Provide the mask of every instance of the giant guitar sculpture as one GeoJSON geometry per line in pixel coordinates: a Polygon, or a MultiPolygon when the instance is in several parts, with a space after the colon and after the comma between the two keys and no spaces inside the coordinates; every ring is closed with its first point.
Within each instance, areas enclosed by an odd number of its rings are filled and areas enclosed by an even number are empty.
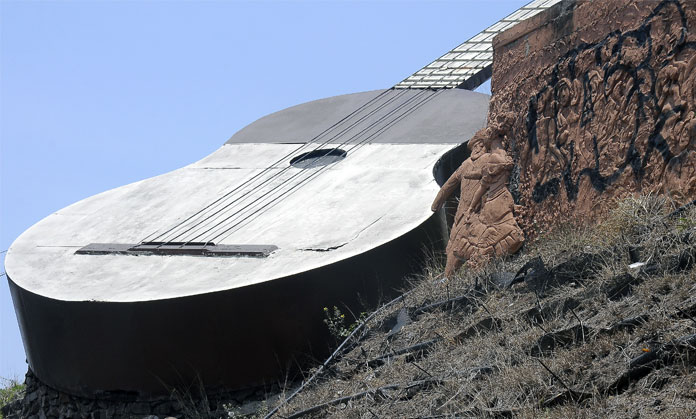
{"type": "MultiPolygon", "coordinates": [[[[144,396],[166,393],[169,388],[199,380],[207,387],[242,388],[278,378],[308,354],[318,357],[327,353],[329,339],[322,323],[322,307],[335,305],[359,310],[396,291],[405,277],[420,270],[425,247],[442,249],[448,233],[441,213],[433,214],[428,206],[439,189],[433,173],[443,182],[463,158],[461,144],[485,125],[488,96],[463,89],[490,69],[491,52],[472,49],[491,42],[493,36],[459,47],[473,51],[456,53],[468,55],[478,65],[456,72],[417,74],[391,89],[353,94],[313,101],[266,116],[239,131],[217,151],[199,161],[172,172],[107,191],[73,204],[47,217],[23,233],[8,250],[5,266],[30,368],[45,383],[69,393],[89,396],[108,391],[130,391],[144,396]]],[[[528,10],[542,10],[532,4],[528,10]]]]}

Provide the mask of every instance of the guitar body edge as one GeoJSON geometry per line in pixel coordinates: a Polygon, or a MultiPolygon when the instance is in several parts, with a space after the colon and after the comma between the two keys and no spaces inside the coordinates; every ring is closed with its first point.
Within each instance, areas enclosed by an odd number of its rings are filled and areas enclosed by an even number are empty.
{"type": "Polygon", "coordinates": [[[168,395],[173,388],[187,388],[202,382],[205,388],[235,389],[275,382],[328,355],[332,338],[323,322],[325,307],[338,307],[345,313],[358,313],[369,310],[398,294],[406,277],[421,274],[430,255],[443,251],[447,237],[442,213],[438,212],[410,232],[362,254],[303,273],[235,289],[177,298],[138,302],[67,301],[48,298],[25,290],[8,278],[30,368],[46,384],[71,394],[90,397],[112,392],[126,392],[143,397],[168,395]]]}

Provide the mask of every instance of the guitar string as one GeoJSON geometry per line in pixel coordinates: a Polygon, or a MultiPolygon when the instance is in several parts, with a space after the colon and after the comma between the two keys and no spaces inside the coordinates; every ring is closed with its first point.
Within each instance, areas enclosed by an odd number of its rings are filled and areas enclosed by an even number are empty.
{"type": "MultiPolygon", "coordinates": [[[[239,197],[234,197],[231,201],[227,198],[227,204],[223,206],[216,211],[203,217],[201,213],[200,219],[188,228],[179,232],[166,242],[172,242],[183,236],[187,233],[213,218],[218,214],[229,209],[230,206],[241,205],[244,201],[245,197],[258,190],[266,184],[281,177],[283,173],[289,170],[292,166],[288,165],[276,173],[271,175],[260,184],[246,191],[239,197]]],[[[347,132],[365,119],[375,114],[402,95],[400,91],[400,93],[391,97],[385,102],[381,104],[357,120],[352,123],[337,134],[318,145],[315,149],[309,152],[318,150],[330,142],[342,136],[347,132]]],[[[183,227],[184,222],[169,230],[175,230],[179,227],[183,227]]],[[[313,143],[308,143],[304,145],[309,145],[313,143]]],[[[218,206],[222,205],[221,201],[218,206]]],[[[283,161],[287,161],[286,157],[283,161]]],[[[269,192],[273,192],[272,188],[269,192]]]]}
{"type": "MultiPolygon", "coordinates": [[[[290,164],[276,173],[271,175],[259,185],[246,191],[241,197],[236,197],[230,202],[212,214],[203,217],[187,229],[179,233],[169,241],[174,241],[179,237],[185,234],[199,225],[205,222],[216,214],[226,209],[230,206],[243,203],[244,199],[243,198],[259,189],[266,184],[281,177],[283,173],[290,169],[290,164]]],[[[384,103],[380,105],[344,129],[335,136],[330,138],[319,145],[312,151],[315,151],[337,138],[341,137],[343,134],[351,129],[360,122],[377,112],[393,101],[398,95],[390,98],[384,103]]]]}
{"type": "Polygon", "coordinates": [[[168,230],[151,239],[152,236],[158,233],[158,230],[148,236],[141,242],[161,240],[162,242],[168,234],[183,224],[190,221],[227,198],[232,194],[265,174],[274,167],[283,162],[309,145],[311,141],[315,141],[324,136],[351,118],[356,114],[371,106],[385,95],[390,90],[385,90],[365,103],[343,118],[318,134],[309,142],[305,143],[283,156],[270,166],[240,184],[203,208],[185,219],[168,230]]]}
{"type": "MultiPolygon", "coordinates": [[[[306,178],[304,179],[306,180],[301,180],[299,184],[295,186],[294,186],[290,189],[293,190],[298,186],[303,184],[310,179],[314,178],[317,174],[322,172],[324,170],[318,170],[315,174],[306,178]]],[[[427,90],[431,91],[435,91],[436,93],[440,93],[440,92],[449,88],[449,84],[444,86],[440,89],[425,89],[420,91],[419,94],[413,96],[416,97],[422,92],[427,90]]],[[[252,204],[250,204],[233,214],[225,220],[222,222],[228,221],[236,214],[242,211],[247,207],[251,205],[252,204]]],[[[283,184],[290,180],[291,180],[295,177],[294,176],[287,180],[282,182],[281,184],[270,191],[268,192],[272,192],[276,189],[283,186],[283,184]]],[[[357,135],[351,137],[351,139],[356,137],[356,136],[360,135],[367,130],[373,127],[378,122],[376,122],[363,131],[357,135]]],[[[342,121],[345,120],[352,115],[356,113],[362,109],[359,108],[355,111],[354,111],[346,117],[344,117],[342,121]]],[[[186,242],[185,244],[189,243],[190,241],[194,240],[209,231],[210,229],[205,232],[186,242]]],[[[289,156],[296,152],[297,151],[294,151],[290,153],[283,159],[278,160],[281,161],[285,159],[289,156]]],[[[283,197],[287,193],[284,193],[275,199],[279,199],[283,197]]],[[[386,90],[380,94],[380,95],[395,89],[391,88],[393,89],[386,90]]],[[[320,161],[327,157],[325,155],[318,159],[318,161],[320,161]]],[[[374,136],[375,135],[371,135],[365,140],[363,141],[366,141],[374,136]]],[[[323,143],[324,145],[332,140],[328,140],[323,143]]],[[[254,213],[253,213],[246,217],[248,218],[254,215],[254,213]]],[[[347,141],[340,145],[338,147],[342,146],[347,143],[347,141]]],[[[244,221],[246,219],[242,219],[239,223],[235,224],[236,225],[244,221]]],[[[379,130],[376,134],[383,132],[383,130],[379,130]]],[[[356,122],[352,125],[354,126],[360,122],[356,122]]],[[[216,235],[213,239],[217,238],[220,235],[216,235]]],[[[222,223],[219,223],[215,226],[213,226],[213,229],[218,225],[222,223]]],[[[410,113],[410,109],[409,111],[405,112],[405,114],[410,113]]],[[[418,104],[414,107],[418,107],[421,105],[419,104],[418,104]]],[[[393,124],[388,124],[387,127],[389,127],[393,124]]],[[[396,118],[398,119],[394,121],[400,120],[402,118],[396,118]]],[[[339,125],[341,121],[339,121],[339,123],[333,125],[339,125]]],[[[351,128],[348,128],[343,131],[344,132],[351,128]]],[[[352,150],[356,148],[358,146],[354,146],[352,150]]],[[[318,147],[314,149],[317,150],[321,147],[318,147]]],[[[407,90],[411,90],[409,89],[403,89],[404,91],[407,90]]],[[[175,238],[180,237],[180,235],[175,237],[175,238]]],[[[271,168],[268,168],[264,170],[268,170],[271,168]]],[[[260,200],[255,201],[259,203],[260,200]]],[[[308,143],[303,144],[306,145],[310,143],[308,143]]],[[[220,202],[220,199],[216,200],[220,202]]],[[[338,148],[337,146],[334,150],[338,148]]],[[[276,204],[272,205],[275,206],[276,204]]],[[[360,144],[362,143],[357,143],[360,144]]],[[[239,188],[234,188],[237,189],[239,188]]],[[[201,212],[200,210],[199,213],[201,212]]]]}
{"type": "MultiPolygon", "coordinates": [[[[281,198],[287,198],[288,195],[297,191],[301,186],[305,185],[330,166],[324,166],[318,170],[301,182],[293,186],[281,195],[260,210],[243,219],[207,240],[207,242],[214,242],[219,238],[223,241],[244,226],[240,225],[246,221],[246,225],[264,212],[277,205],[281,202],[281,198]]],[[[353,153],[366,144],[371,139],[379,135],[398,122],[439,94],[443,90],[438,90],[412,107],[379,131],[373,134],[365,140],[354,145],[350,152],[353,153]]]]}
{"type": "MultiPolygon", "coordinates": [[[[243,216],[239,213],[247,213],[255,209],[248,209],[270,198],[288,184],[300,177],[300,179],[308,173],[306,170],[298,170],[297,172],[277,185],[263,196],[239,209],[234,213],[229,215],[223,220],[217,223],[203,232],[199,234],[189,241],[194,241],[212,230],[225,223],[229,223],[236,216],[243,216]]],[[[396,112],[409,104],[417,95],[402,103],[394,109],[390,110],[387,114],[382,116],[376,121],[364,128],[336,147],[339,148],[344,146],[353,140],[360,137],[396,112]]],[[[325,154],[316,160],[317,163],[321,163],[327,158],[325,154]]],[[[214,218],[219,220],[220,216],[214,218]]]]}
{"type": "MultiPolygon", "coordinates": [[[[195,241],[204,235],[217,228],[221,225],[234,219],[232,217],[236,216],[250,207],[263,201],[273,196],[273,193],[280,191],[283,186],[298,177],[302,177],[307,172],[304,170],[300,170],[289,178],[283,181],[262,197],[246,205],[232,214],[228,216],[223,220],[215,224],[187,241],[187,243],[195,241]]],[[[404,107],[409,105],[409,103],[424,93],[421,91],[387,113],[371,124],[336,147],[337,148],[343,147],[352,140],[361,136],[390,116],[404,107]]],[[[220,214],[210,221],[218,220],[222,214],[220,214]]],[[[319,162],[327,157],[323,156],[317,160],[319,162]]]]}
{"type": "MultiPolygon", "coordinates": [[[[206,240],[209,242],[213,242],[221,237],[224,240],[244,226],[243,224],[247,224],[259,216],[266,211],[275,206],[288,196],[295,192],[315,178],[325,170],[328,170],[329,166],[324,166],[316,171],[311,173],[299,182],[292,186],[256,212],[248,215],[244,218],[229,226],[222,231],[206,240]]],[[[428,97],[415,104],[389,123],[370,135],[362,141],[353,145],[349,152],[353,153],[366,144],[372,139],[379,135],[426,102],[433,97],[428,97]]]]}
{"type": "MultiPolygon", "coordinates": [[[[251,216],[256,209],[257,212],[261,208],[252,208],[262,204],[272,198],[278,198],[274,195],[279,193],[283,197],[282,190],[289,182],[290,184],[298,178],[300,183],[303,182],[302,177],[306,177],[310,172],[306,170],[300,170],[292,176],[284,181],[273,190],[251,203],[240,209],[193,238],[190,241],[194,241],[210,232],[235,222],[234,216],[238,218],[251,216]]],[[[360,131],[359,133],[353,136],[337,147],[342,147],[349,143],[353,139],[359,138],[381,123],[386,119],[403,108],[407,106],[420,95],[422,95],[422,91],[418,94],[413,96],[401,104],[396,108],[391,110],[387,115],[383,115],[381,118],[360,131]]],[[[323,156],[317,159],[317,163],[321,163],[327,156],[323,156]]],[[[371,138],[371,135],[366,138],[371,138]]]]}
{"type": "MultiPolygon", "coordinates": [[[[200,237],[204,236],[208,231],[214,230],[225,224],[229,225],[232,217],[238,214],[255,203],[258,204],[271,197],[273,195],[267,195],[264,197],[260,198],[255,202],[246,206],[215,225],[213,227],[189,240],[189,242],[196,240],[200,237]]],[[[404,115],[408,114],[414,109],[409,109],[394,120],[390,122],[385,126],[381,128],[376,132],[370,135],[364,140],[358,144],[368,141],[376,136],[392,125],[397,121],[402,119],[404,115]]],[[[302,180],[296,185],[292,187],[287,191],[274,198],[274,200],[282,198],[297,187],[312,179],[317,175],[322,172],[324,168],[309,176],[302,180]]],[[[426,89],[424,90],[420,90],[418,94],[413,96],[411,99],[415,98],[427,91],[438,93],[445,89],[438,90],[436,89],[426,89]]],[[[247,218],[252,217],[256,218],[252,212],[243,219],[236,223],[232,224],[232,227],[239,225],[247,218]]],[[[212,238],[205,241],[207,243],[212,241],[224,234],[224,230],[222,233],[216,235],[212,238]]],[[[422,104],[418,103],[411,108],[418,108],[422,104]]],[[[373,127],[371,126],[361,132],[361,134],[373,127]]],[[[264,207],[256,210],[259,211],[263,211],[264,207]]],[[[285,182],[295,179],[292,177],[285,182]]],[[[392,113],[396,110],[392,110],[392,113]]],[[[357,137],[355,136],[350,139],[357,137]]],[[[229,228],[225,230],[226,232],[229,228]]]]}
{"type": "MultiPolygon", "coordinates": [[[[307,146],[308,143],[304,143],[281,158],[270,166],[240,184],[236,187],[197,212],[172,227],[168,230],[151,239],[153,235],[159,233],[156,231],[145,238],[141,242],[152,241],[163,241],[166,236],[181,225],[198,216],[225,199],[238,190],[248,185],[258,178],[262,176],[275,166],[281,163],[294,154],[297,153],[307,146]]],[[[380,99],[387,91],[383,91],[378,95],[374,97],[364,104],[314,137],[313,140],[318,139],[337,127],[357,113],[369,106],[374,102],[380,99]]]]}
{"type": "MultiPolygon", "coordinates": [[[[240,224],[251,217],[256,218],[260,213],[265,211],[280,203],[280,199],[287,194],[295,192],[292,190],[301,186],[328,168],[328,166],[324,166],[319,170],[313,173],[308,177],[303,180],[284,193],[279,197],[275,198],[276,202],[275,203],[271,202],[272,205],[261,208],[257,213],[253,213],[246,218],[240,221],[223,232],[206,241],[206,243],[212,242],[215,240],[227,231],[231,231],[220,240],[224,241],[233,233],[239,229],[233,230],[235,226],[240,225],[240,224]]],[[[353,147],[350,151],[352,153],[364,145],[369,140],[377,136],[412,112],[443,91],[448,89],[452,85],[456,88],[456,82],[451,82],[440,89],[424,89],[435,92],[431,95],[415,105],[384,127],[353,147]]]]}

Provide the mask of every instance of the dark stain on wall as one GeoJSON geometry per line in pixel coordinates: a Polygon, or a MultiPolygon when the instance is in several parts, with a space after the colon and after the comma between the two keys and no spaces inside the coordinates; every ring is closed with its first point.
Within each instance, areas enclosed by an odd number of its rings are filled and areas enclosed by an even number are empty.
{"type": "Polygon", "coordinates": [[[696,127],[696,42],[687,42],[688,22],[682,4],[676,0],[662,0],[638,28],[624,32],[614,31],[598,42],[581,44],[561,57],[557,63],[543,74],[544,87],[529,99],[525,122],[527,143],[531,159],[544,159],[544,173],[538,176],[532,192],[533,201],[539,203],[565,190],[569,202],[577,199],[580,182],[587,177],[593,188],[602,193],[627,170],[631,170],[633,181],[640,183],[648,170],[677,170],[685,151],[694,149],[696,127]],[[658,154],[662,164],[651,163],[658,154]]]}

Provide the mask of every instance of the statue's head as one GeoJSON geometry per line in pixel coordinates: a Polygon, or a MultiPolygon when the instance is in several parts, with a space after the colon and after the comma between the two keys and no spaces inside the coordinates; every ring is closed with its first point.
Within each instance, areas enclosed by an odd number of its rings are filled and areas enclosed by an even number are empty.
{"type": "Polygon", "coordinates": [[[489,137],[489,128],[485,128],[480,130],[468,141],[467,145],[469,149],[470,153],[470,157],[473,161],[477,159],[486,152],[486,148],[485,139],[489,137]]]}
{"type": "Polygon", "coordinates": [[[587,82],[586,82],[588,90],[589,96],[589,101],[593,103],[598,99],[603,80],[601,75],[598,70],[593,70],[588,73],[587,78],[587,82]]]}
{"type": "Polygon", "coordinates": [[[496,119],[496,122],[498,126],[498,130],[500,134],[507,134],[511,130],[515,120],[515,113],[511,111],[507,111],[499,113],[496,119]]]}
{"type": "Polygon", "coordinates": [[[628,77],[627,73],[623,70],[617,70],[609,76],[608,85],[608,95],[612,97],[617,103],[622,103],[627,99],[626,96],[630,87],[627,79],[628,77]]]}
{"type": "Polygon", "coordinates": [[[570,105],[572,96],[572,88],[569,80],[565,78],[560,80],[556,88],[556,93],[558,104],[562,107],[566,107],[570,105]]]}

